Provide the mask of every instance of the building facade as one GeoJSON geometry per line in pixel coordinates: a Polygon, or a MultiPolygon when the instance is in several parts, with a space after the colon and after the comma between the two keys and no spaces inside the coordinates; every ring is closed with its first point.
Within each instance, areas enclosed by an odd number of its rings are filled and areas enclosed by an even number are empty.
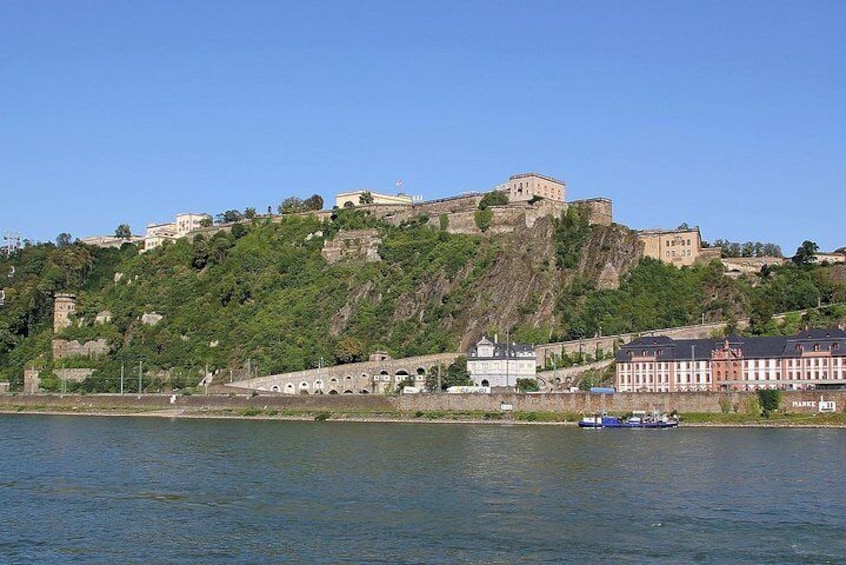
{"type": "Polygon", "coordinates": [[[468,351],[467,360],[467,369],[470,377],[476,386],[481,386],[512,389],[516,388],[518,379],[536,379],[536,356],[532,345],[509,343],[498,343],[497,338],[491,341],[485,336],[477,344],[468,351]]]}
{"type": "Polygon", "coordinates": [[[183,237],[189,233],[203,227],[202,223],[210,223],[212,219],[211,215],[204,213],[182,213],[176,215],[176,238],[183,237]]]}
{"type": "Polygon", "coordinates": [[[615,387],[620,392],[734,391],[763,389],[808,390],[818,388],[846,386],[846,332],[837,328],[818,330],[809,330],[793,336],[757,337],[733,337],[720,339],[675,340],[665,336],[641,337],[621,347],[616,359],[615,387]]]}
{"type": "Polygon", "coordinates": [[[148,224],[144,239],[144,245],[142,252],[157,248],[167,241],[175,241],[202,227],[202,224],[206,221],[210,222],[212,218],[209,214],[201,213],[182,213],[176,215],[176,222],[153,224],[148,224]]]}
{"type": "Polygon", "coordinates": [[[663,230],[657,229],[638,231],[638,238],[643,244],[643,256],[660,260],[678,267],[692,265],[699,260],[720,259],[721,248],[717,247],[711,248],[702,248],[699,228],[695,227],[691,229],[663,230]]]}
{"type": "Polygon", "coordinates": [[[566,195],[566,184],[562,181],[543,175],[536,173],[524,173],[511,176],[504,187],[507,191],[510,201],[514,202],[530,200],[536,196],[551,200],[560,201],[565,201],[566,195]]]}

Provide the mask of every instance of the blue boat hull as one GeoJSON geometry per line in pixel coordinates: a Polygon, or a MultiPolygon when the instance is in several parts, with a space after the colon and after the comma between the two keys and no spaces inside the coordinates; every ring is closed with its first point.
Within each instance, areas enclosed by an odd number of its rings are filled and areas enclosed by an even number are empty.
{"type": "Polygon", "coordinates": [[[678,420],[668,420],[629,422],[619,419],[621,418],[610,416],[604,416],[602,417],[586,418],[579,421],[578,426],[584,428],[591,428],[595,429],[606,428],[655,429],[673,428],[678,426],[678,420]]]}

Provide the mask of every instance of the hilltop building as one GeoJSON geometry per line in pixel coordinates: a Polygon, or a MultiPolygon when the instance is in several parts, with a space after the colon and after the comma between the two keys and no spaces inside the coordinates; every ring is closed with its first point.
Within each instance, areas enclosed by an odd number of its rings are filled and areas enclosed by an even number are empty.
{"type": "Polygon", "coordinates": [[[404,205],[411,206],[417,199],[409,195],[401,193],[394,195],[384,194],[363,189],[360,189],[341,193],[336,195],[336,199],[335,206],[339,208],[348,208],[363,205],[362,198],[367,192],[373,200],[369,204],[384,205],[404,205]]]}
{"type": "Polygon", "coordinates": [[[529,173],[517,174],[510,177],[507,183],[503,186],[503,190],[507,192],[511,202],[528,201],[535,197],[541,197],[550,200],[564,202],[566,195],[566,184],[562,181],[537,173],[531,172],[529,173]]]}
{"type": "Polygon", "coordinates": [[[477,344],[468,351],[467,360],[467,369],[470,377],[476,386],[489,386],[495,388],[516,388],[518,379],[536,379],[536,356],[533,346],[524,344],[508,343],[499,343],[495,335],[494,341],[490,341],[487,337],[483,337],[477,344]]]}
{"type": "Polygon", "coordinates": [[[703,248],[698,226],[692,228],[681,228],[673,230],[654,229],[638,231],[638,238],[643,244],[643,255],[679,267],[692,265],[697,262],[708,261],[715,259],[720,259],[721,247],[709,247],[703,248]]]}
{"type": "Polygon", "coordinates": [[[621,347],[617,356],[615,384],[617,391],[624,392],[729,391],[766,389],[803,390],[846,385],[846,332],[837,328],[818,330],[808,330],[794,336],[756,337],[732,337],[719,339],[676,340],[665,336],[641,337],[621,347]]]}
{"type": "Polygon", "coordinates": [[[181,213],[176,215],[175,222],[154,224],[149,224],[144,238],[144,247],[142,251],[147,251],[160,246],[167,241],[175,241],[202,227],[203,223],[212,221],[211,215],[203,213],[181,213]]]}

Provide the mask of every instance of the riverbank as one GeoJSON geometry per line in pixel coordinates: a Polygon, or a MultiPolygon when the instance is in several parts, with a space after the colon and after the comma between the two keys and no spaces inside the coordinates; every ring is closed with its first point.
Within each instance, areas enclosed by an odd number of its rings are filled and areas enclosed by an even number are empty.
{"type": "MultiPolygon", "coordinates": [[[[28,396],[4,395],[0,398],[0,414],[24,414],[203,419],[228,419],[332,422],[480,424],[576,426],[582,414],[568,411],[534,411],[501,409],[497,411],[463,410],[457,405],[451,410],[401,410],[384,398],[348,399],[330,402],[314,402],[307,398],[288,398],[252,396],[208,396],[180,397],[172,395],[48,395],[28,396]]],[[[767,417],[737,412],[721,413],[679,412],[684,427],[773,427],[846,428],[846,413],[828,413],[779,411],[767,417]]],[[[621,415],[625,412],[608,411],[621,415]]]]}

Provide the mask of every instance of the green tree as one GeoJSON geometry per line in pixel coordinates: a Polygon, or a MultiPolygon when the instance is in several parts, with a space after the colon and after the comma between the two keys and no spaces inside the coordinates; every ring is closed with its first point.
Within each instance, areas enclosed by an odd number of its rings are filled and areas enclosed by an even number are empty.
{"type": "Polygon", "coordinates": [[[359,198],[359,203],[363,205],[372,204],[374,201],[374,197],[370,191],[364,191],[359,198]]]}
{"type": "Polygon", "coordinates": [[[283,200],[279,205],[277,209],[280,214],[286,214],[295,213],[303,211],[304,207],[303,200],[297,197],[292,196],[283,200]]]}
{"type": "Polygon", "coordinates": [[[486,232],[489,228],[492,222],[493,218],[493,211],[488,208],[484,208],[475,211],[474,218],[475,223],[481,232],[486,232]]]}
{"type": "Polygon", "coordinates": [[[478,207],[479,210],[485,210],[492,206],[500,206],[507,205],[509,202],[508,194],[503,191],[495,190],[485,194],[480,201],[478,207]]]}
{"type": "Polygon", "coordinates": [[[757,391],[759,403],[765,417],[769,417],[770,414],[779,409],[782,393],[780,390],[761,389],[757,391]]]}
{"type": "Polygon", "coordinates": [[[59,247],[65,247],[71,245],[73,240],[72,235],[66,232],[62,232],[57,236],[56,241],[56,245],[59,247]]]}
{"type": "Polygon", "coordinates": [[[256,210],[254,207],[248,207],[245,209],[244,216],[245,218],[250,220],[255,219],[257,215],[256,210]]]}
{"type": "Polygon", "coordinates": [[[239,239],[245,235],[248,231],[246,225],[239,223],[237,223],[232,226],[232,228],[230,232],[235,239],[239,239]]]}
{"type": "Polygon", "coordinates": [[[129,239],[132,235],[130,227],[128,224],[119,224],[115,230],[115,237],[122,239],[129,239]]]}
{"type": "Polygon", "coordinates": [[[245,217],[237,210],[227,210],[227,211],[217,214],[216,219],[217,223],[220,224],[233,223],[241,220],[245,217]]]}
{"type": "Polygon", "coordinates": [[[323,209],[324,201],[322,197],[317,194],[315,194],[308,198],[303,201],[302,206],[304,211],[319,211],[323,209]]]}
{"type": "Polygon", "coordinates": [[[802,266],[812,264],[817,260],[818,245],[814,242],[807,240],[805,240],[798,248],[792,260],[796,265],[802,266]]]}
{"type": "Polygon", "coordinates": [[[362,341],[354,337],[348,336],[343,336],[336,342],[333,353],[336,363],[343,364],[357,362],[364,360],[366,355],[365,347],[362,341]]]}

